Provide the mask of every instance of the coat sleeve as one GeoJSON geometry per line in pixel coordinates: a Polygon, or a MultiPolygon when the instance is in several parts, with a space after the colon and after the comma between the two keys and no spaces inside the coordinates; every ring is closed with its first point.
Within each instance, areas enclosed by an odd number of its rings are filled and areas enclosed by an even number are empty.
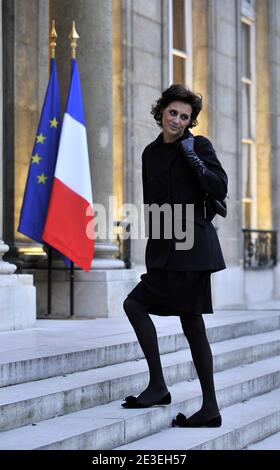
{"type": "Polygon", "coordinates": [[[197,136],[195,139],[194,149],[197,155],[204,163],[207,168],[206,172],[200,177],[200,182],[202,190],[217,199],[222,200],[226,197],[228,189],[228,180],[227,175],[220,162],[217,157],[216,153],[209,139],[205,137],[201,136],[197,136]]]}
{"type": "Polygon", "coordinates": [[[143,203],[146,204],[148,203],[147,186],[147,180],[146,165],[147,149],[146,147],[142,154],[142,178],[143,196],[143,203]]]}

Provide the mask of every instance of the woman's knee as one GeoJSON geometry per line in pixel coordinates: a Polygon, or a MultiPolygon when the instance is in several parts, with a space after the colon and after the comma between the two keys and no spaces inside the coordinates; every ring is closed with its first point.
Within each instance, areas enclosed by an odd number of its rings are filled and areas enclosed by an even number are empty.
{"type": "Polygon", "coordinates": [[[141,305],[133,299],[129,297],[128,297],[124,300],[123,305],[123,307],[126,313],[127,314],[128,314],[138,309],[138,305],[140,307],[141,305]]]}
{"type": "Polygon", "coordinates": [[[124,300],[123,304],[123,308],[126,314],[128,314],[130,312],[131,308],[131,304],[130,300],[132,300],[128,297],[124,300]]]}
{"type": "Polygon", "coordinates": [[[148,308],[140,303],[129,297],[128,297],[124,300],[123,305],[123,307],[125,312],[127,315],[128,316],[131,314],[135,315],[139,314],[143,315],[143,314],[147,313],[148,308]]]}
{"type": "Polygon", "coordinates": [[[205,327],[202,315],[191,315],[187,316],[183,314],[180,318],[183,330],[188,339],[188,337],[191,337],[201,335],[205,333],[205,327]]]}

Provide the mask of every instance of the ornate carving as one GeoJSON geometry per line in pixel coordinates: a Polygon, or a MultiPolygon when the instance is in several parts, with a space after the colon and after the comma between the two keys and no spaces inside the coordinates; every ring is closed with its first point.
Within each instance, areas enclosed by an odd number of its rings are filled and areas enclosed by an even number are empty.
{"type": "Polygon", "coordinates": [[[2,258],[9,249],[8,245],[4,244],[4,243],[1,239],[0,242],[0,275],[3,274],[13,274],[16,270],[17,269],[16,265],[10,263],[3,260],[2,258]]]}

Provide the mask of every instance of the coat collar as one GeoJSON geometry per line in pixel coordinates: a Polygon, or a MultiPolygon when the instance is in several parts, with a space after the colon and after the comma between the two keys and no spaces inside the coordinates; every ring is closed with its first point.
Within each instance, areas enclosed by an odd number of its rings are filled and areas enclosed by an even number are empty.
{"type": "MultiPolygon", "coordinates": [[[[158,136],[150,145],[151,147],[155,147],[159,145],[163,144],[163,132],[161,132],[158,136]]],[[[174,144],[181,141],[182,140],[189,137],[193,137],[193,134],[189,131],[191,130],[187,129],[184,134],[173,142],[171,143],[174,144]]]]}

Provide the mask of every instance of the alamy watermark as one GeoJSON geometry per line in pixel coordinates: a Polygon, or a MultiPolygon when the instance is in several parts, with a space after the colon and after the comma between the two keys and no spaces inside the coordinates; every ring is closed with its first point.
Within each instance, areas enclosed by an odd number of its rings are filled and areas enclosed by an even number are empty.
{"type": "Polygon", "coordinates": [[[188,250],[192,248],[194,243],[194,204],[151,204],[142,204],[138,205],[126,203],[117,208],[117,198],[114,196],[109,196],[108,205],[107,207],[101,204],[93,204],[93,207],[89,206],[85,215],[93,217],[89,222],[87,226],[87,237],[91,239],[112,240],[116,240],[116,231],[115,222],[117,213],[117,220],[125,220],[129,226],[129,230],[123,230],[119,235],[122,240],[130,238],[139,240],[148,238],[155,239],[175,239],[175,250],[188,250]]]}

